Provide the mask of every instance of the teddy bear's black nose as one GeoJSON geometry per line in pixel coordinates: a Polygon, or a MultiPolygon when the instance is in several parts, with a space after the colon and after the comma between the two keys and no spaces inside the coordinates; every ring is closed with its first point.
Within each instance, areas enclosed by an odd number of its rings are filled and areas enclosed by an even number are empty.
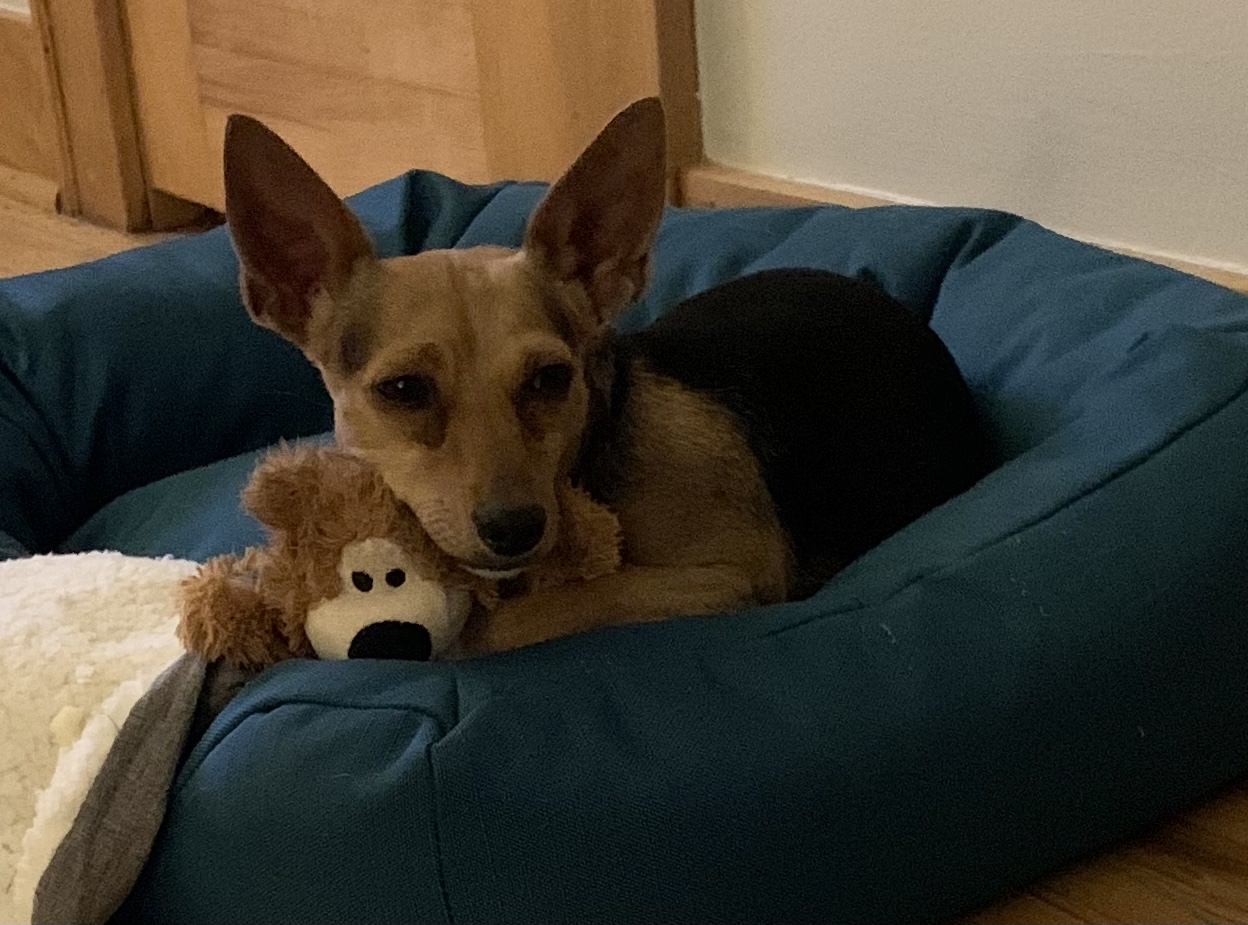
{"type": "Polygon", "coordinates": [[[348,650],[348,658],[393,659],[427,661],[431,658],[432,643],[430,634],[426,628],[417,623],[402,621],[383,621],[365,626],[354,636],[348,650]]]}

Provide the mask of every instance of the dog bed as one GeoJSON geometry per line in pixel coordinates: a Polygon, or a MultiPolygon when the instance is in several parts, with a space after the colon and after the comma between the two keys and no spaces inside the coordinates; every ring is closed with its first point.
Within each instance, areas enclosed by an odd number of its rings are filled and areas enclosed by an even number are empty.
{"type": "MultiPolygon", "coordinates": [[[[998,466],[978,484],[868,552],[808,601],[725,616],[607,629],[471,663],[289,662],[262,674],[237,695],[184,758],[151,859],[118,917],[127,921],[684,922],[937,920],[991,899],[1086,851],[1107,845],[1248,770],[1248,591],[1248,300],[1192,277],[1085,246],[1003,213],[958,208],[671,210],[661,228],[650,292],[620,323],[639,327],[682,297],[756,268],[812,265],[873,280],[929,321],[962,367],[993,437],[998,466]]],[[[249,322],[240,306],[228,238],[220,230],[72,269],[0,282],[0,545],[10,553],[112,549],[138,556],[204,557],[258,540],[235,497],[260,447],[329,429],[331,407],[314,372],[294,350],[249,322]]],[[[383,253],[516,240],[542,189],[525,183],[471,188],[428,173],[411,173],[352,200],[383,253]]]]}

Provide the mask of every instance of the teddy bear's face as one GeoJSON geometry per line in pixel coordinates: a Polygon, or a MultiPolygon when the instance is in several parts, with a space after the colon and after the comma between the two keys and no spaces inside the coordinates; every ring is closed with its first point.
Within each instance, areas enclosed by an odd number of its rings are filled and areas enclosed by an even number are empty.
{"type": "Polygon", "coordinates": [[[428,660],[446,651],[457,639],[468,617],[471,603],[468,591],[448,587],[421,576],[412,559],[398,544],[385,538],[375,537],[348,544],[343,550],[338,568],[342,590],[336,597],[324,600],[308,610],[305,632],[313,648],[321,659],[378,658],[428,660]]]}

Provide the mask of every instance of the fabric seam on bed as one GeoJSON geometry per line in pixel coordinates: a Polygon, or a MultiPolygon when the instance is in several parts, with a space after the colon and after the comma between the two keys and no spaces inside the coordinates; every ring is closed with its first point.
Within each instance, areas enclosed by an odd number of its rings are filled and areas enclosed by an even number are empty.
{"type": "MultiPolygon", "coordinates": [[[[452,247],[459,248],[465,234],[477,220],[484,211],[492,205],[500,194],[509,189],[519,186],[539,186],[544,187],[548,185],[537,181],[505,181],[492,184],[495,188],[489,198],[484,200],[479,207],[470,213],[452,247]]],[[[406,234],[408,230],[405,225],[404,255],[412,255],[423,251],[411,247],[412,241],[406,234]]]]}
{"type": "MultiPolygon", "coordinates": [[[[434,862],[437,873],[439,894],[448,925],[454,925],[455,919],[451,907],[449,891],[444,864],[444,853],[442,844],[438,787],[438,783],[433,761],[432,748],[433,742],[424,748],[424,756],[429,782],[428,804],[430,824],[432,829],[432,838],[434,845],[434,862]]],[[[458,722],[458,708],[455,715],[458,722]]]]}
{"type": "Polygon", "coordinates": [[[224,728],[213,733],[214,741],[200,750],[200,745],[196,745],[193,753],[177,774],[178,782],[171,788],[169,799],[171,803],[180,797],[186,781],[200,770],[204,761],[232,735],[244,721],[253,717],[265,715],[290,706],[305,706],[352,710],[391,710],[414,714],[432,723],[437,731],[436,741],[441,741],[448,733],[439,718],[410,704],[366,704],[336,703],[322,700],[298,698],[294,699],[284,699],[278,702],[246,710],[236,717],[231,717],[224,728]]]}

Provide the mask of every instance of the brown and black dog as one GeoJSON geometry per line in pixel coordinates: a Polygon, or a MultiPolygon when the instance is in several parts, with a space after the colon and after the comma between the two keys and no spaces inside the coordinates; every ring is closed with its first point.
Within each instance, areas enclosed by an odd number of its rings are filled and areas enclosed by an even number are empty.
{"type": "Polygon", "coordinates": [[[617,573],[582,584],[517,596],[469,633],[471,652],[502,650],[605,624],[727,611],[804,596],[866,549],[975,481],[983,470],[982,442],[969,392],[944,345],[914,314],[866,283],[815,270],[777,270],[746,277],[690,298],[642,333],[616,336],[610,323],[644,291],[665,196],[664,119],[660,102],[647,98],[621,112],[548,192],[530,219],[520,248],[478,247],[378,260],[357,218],[298,155],[258,121],[236,116],[228,124],[225,157],[227,217],[240,261],[243,298],[254,319],[295,343],[320,370],[334,404],[337,439],[374,464],[443,550],[477,573],[517,574],[550,550],[560,530],[555,486],[571,477],[619,514],[625,563],[617,573]]]}

